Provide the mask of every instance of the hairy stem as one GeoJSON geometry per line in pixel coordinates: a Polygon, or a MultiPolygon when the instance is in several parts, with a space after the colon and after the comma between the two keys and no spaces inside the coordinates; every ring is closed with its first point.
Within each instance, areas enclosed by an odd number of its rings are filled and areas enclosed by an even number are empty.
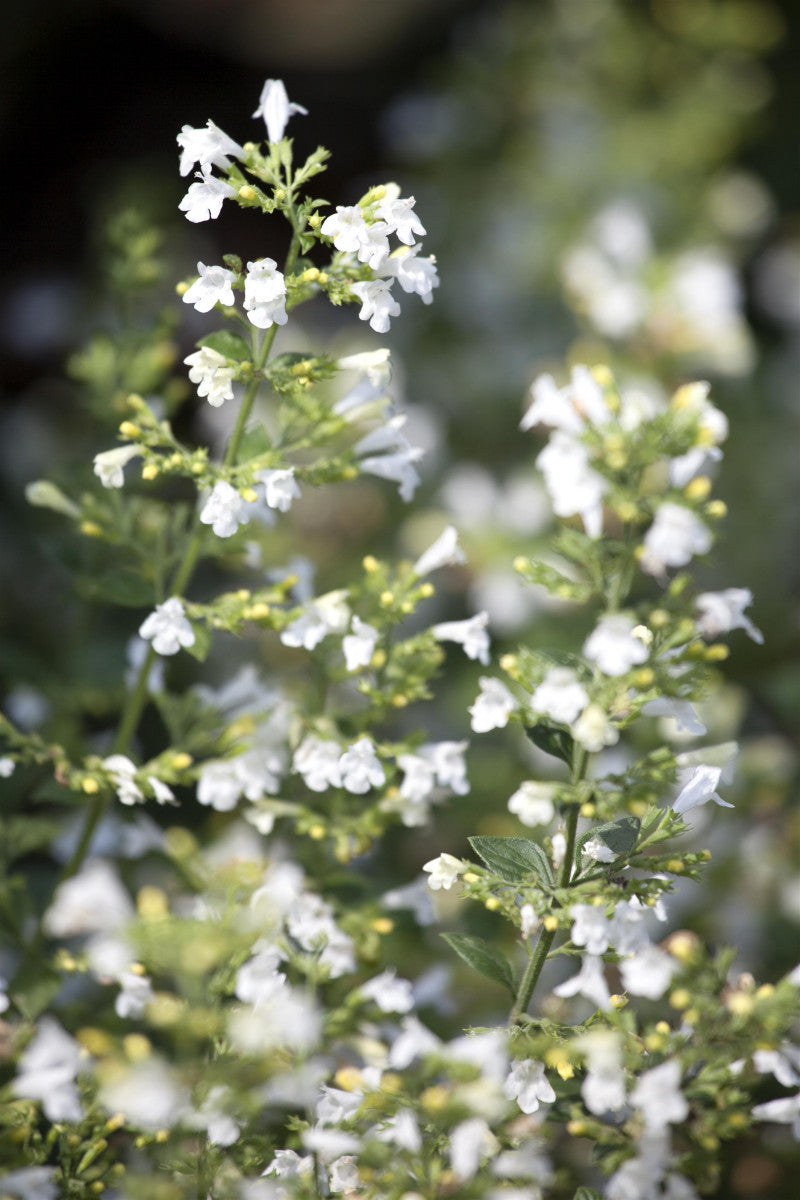
{"type": "MultiPolygon", "coordinates": [[[[542,970],[546,961],[555,937],[556,930],[543,930],[522,977],[514,1004],[509,1017],[509,1024],[518,1024],[523,1014],[527,1012],[542,970]]],[[[565,852],[559,875],[558,886],[562,888],[568,887],[573,874],[576,836],[579,811],[578,806],[572,806],[567,816],[565,833],[566,841],[565,852]]],[[[572,782],[577,784],[584,776],[587,756],[585,752],[576,746],[572,769],[572,782]]]]}

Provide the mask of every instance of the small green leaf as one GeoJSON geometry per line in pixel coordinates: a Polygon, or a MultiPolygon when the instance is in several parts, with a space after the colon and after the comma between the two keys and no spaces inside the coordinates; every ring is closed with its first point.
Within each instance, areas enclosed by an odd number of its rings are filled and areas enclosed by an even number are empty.
{"type": "Polygon", "coordinates": [[[33,1021],[47,1008],[60,989],[62,983],[61,976],[52,968],[37,962],[22,969],[14,980],[9,992],[12,1000],[27,1019],[33,1021]]]}
{"type": "Polygon", "coordinates": [[[574,741],[570,734],[563,727],[545,722],[539,722],[535,726],[527,727],[525,731],[530,740],[543,751],[560,759],[568,765],[572,765],[574,741]]]}
{"type": "Polygon", "coordinates": [[[532,875],[538,880],[548,885],[553,885],[553,877],[550,864],[544,851],[535,841],[521,837],[478,836],[469,838],[470,844],[489,869],[508,882],[517,883],[532,875]]]}
{"type": "Polygon", "coordinates": [[[578,859],[586,842],[597,837],[607,846],[619,856],[629,853],[635,845],[639,834],[641,822],[638,818],[631,816],[625,816],[614,821],[592,828],[582,835],[578,843],[578,859]]]}
{"type": "Polygon", "coordinates": [[[591,1188],[581,1185],[575,1193],[574,1200],[602,1200],[601,1193],[591,1188]]]}
{"type": "Polygon", "coordinates": [[[209,348],[236,362],[249,361],[251,357],[251,348],[243,337],[224,328],[205,336],[198,342],[198,346],[209,348]]]}
{"type": "Polygon", "coordinates": [[[463,934],[441,934],[443,938],[462,959],[484,976],[508,989],[512,996],[516,994],[512,970],[505,956],[481,938],[463,934]]]}
{"type": "Polygon", "coordinates": [[[242,438],[238,453],[236,457],[237,464],[245,463],[251,460],[269,452],[272,448],[272,443],[266,428],[261,424],[256,424],[249,427],[245,432],[242,438]]]}
{"type": "Polygon", "coordinates": [[[80,577],[76,581],[76,588],[84,598],[94,601],[103,601],[131,607],[144,607],[153,606],[155,597],[152,582],[146,579],[135,569],[128,567],[119,567],[91,578],[80,577]]]}
{"type": "Polygon", "coordinates": [[[204,625],[197,622],[192,622],[192,627],[195,634],[195,640],[193,645],[186,648],[189,654],[200,662],[204,662],[210,650],[211,642],[211,634],[209,629],[204,625]]]}

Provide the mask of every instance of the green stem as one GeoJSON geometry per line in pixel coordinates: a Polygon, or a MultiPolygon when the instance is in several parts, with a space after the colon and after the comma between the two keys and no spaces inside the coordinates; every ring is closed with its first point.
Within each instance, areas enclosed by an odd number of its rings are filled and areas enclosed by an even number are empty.
{"type": "MultiPolygon", "coordinates": [[[[555,937],[556,929],[542,932],[520,982],[516,998],[509,1017],[509,1024],[518,1024],[523,1014],[527,1012],[540,976],[555,937]]],[[[561,888],[567,888],[571,882],[574,865],[574,856],[579,808],[575,805],[570,808],[567,818],[565,835],[566,843],[564,856],[557,885],[561,888]]],[[[585,771],[587,754],[577,746],[572,769],[572,782],[577,783],[582,779],[585,771]]]]}
{"type": "MultiPolygon", "coordinates": [[[[135,733],[148,697],[148,678],[157,653],[150,646],[122,712],[111,752],[119,754],[126,752],[135,733]]],[[[100,792],[93,800],[75,850],[61,872],[59,883],[77,874],[83,862],[95,831],[109,803],[112,793],[100,792]]],[[[174,577],[169,595],[182,595],[191,578],[202,548],[204,530],[195,513],[191,537],[174,577]]],[[[247,386],[223,460],[223,466],[228,467],[234,463],[258,392],[260,381],[256,375],[247,386]]],[[[277,333],[278,325],[273,325],[265,334],[255,358],[254,366],[257,373],[262,371],[267,361],[277,333]]],[[[290,271],[298,254],[298,239],[293,236],[284,271],[290,271]]],[[[41,927],[30,947],[37,950],[42,941],[41,927]]]]}

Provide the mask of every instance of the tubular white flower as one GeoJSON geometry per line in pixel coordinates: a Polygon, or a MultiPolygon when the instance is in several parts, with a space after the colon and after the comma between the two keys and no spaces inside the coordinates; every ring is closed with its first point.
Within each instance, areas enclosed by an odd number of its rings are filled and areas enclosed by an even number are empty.
{"type": "Polygon", "coordinates": [[[233,399],[232,381],[236,370],[223,355],[209,347],[203,347],[184,359],[184,363],[190,367],[189,376],[190,381],[198,385],[198,396],[207,398],[211,406],[218,407],[227,399],[233,399]]]}
{"type": "Polygon", "coordinates": [[[379,636],[379,631],[363,621],[357,616],[352,617],[352,633],[344,637],[342,646],[345,657],[347,671],[354,671],[367,666],[372,658],[379,636]]]}
{"type": "Polygon", "coordinates": [[[512,1100],[516,1099],[522,1113],[531,1114],[538,1111],[541,1103],[553,1103],[557,1095],[546,1077],[544,1063],[529,1059],[512,1061],[510,1072],[503,1086],[503,1092],[507,1099],[512,1100]]]}
{"type": "Polygon", "coordinates": [[[553,799],[555,785],[549,783],[536,781],[524,781],[508,800],[507,806],[510,812],[514,813],[525,826],[548,825],[555,815],[553,799]]]}
{"type": "Polygon", "coordinates": [[[361,737],[342,754],[339,764],[342,776],[342,787],[354,794],[364,794],[372,788],[381,786],[385,781],[385,773],[371,740],[367,737],[361,737]]]}
{"type": "Polygon", "coordinates": [[[440,623],[431,628],[431,632],[437,640],[453,641],[462,646],[468,658],[479,661],[484,665],[489,665],[490,639],[486,628],[489,620],[488,612],[483,611],[466,620],[440,623]]]}
{"type": "Polygon", "coordinates": [[[257,109],[252,113],[253,118],[263,117],[269,141],[275,143],[282,140],[288,120],[294,115],[307,115],[308,110],[301,105],[289,101],[283,80],[267,79],[263,85],[257,109]]]}
{"type": "Polygon", "coordinates": [[[614,677],[624,674],[634,666],[644,663],[649,656],[649,649],[640,638],[632,635],[636,624],[634,617],[624,613],[608,613],[601,617],[596,627],[584,643],[583,652],[588,659],[596,664],[604,674],[614,677]]]}
{"type": "Polygon", "coordinates": [[[136,456],[141,456],[143,452],[141,448],[135,445],[124,445],[96,454],[93,461],[93,469],[104,488],[121,488],[124,483],[124,466],[136,456]]]}
{"type": "Polygon", "coordinates": [[[320,231],[324,236],[332,238],[335,248],[344,253],[358,253],[367,233],[367,226],[361,207],[356,206],[337,206],[336,211],[325,218],[320,227],[320,231]]]}
{"type": "Polygon", "coordinates": [[[435,858],[424,864],[422,870],[429,874],[428,885],[431,890],[449,890],[461,874],[467,869],[463,862],[448,853],[444,852],[435,858]]]}
{"type": "Polygon", "coordinates": [[[268,507],[284,512],[289,511],[293,500],[301,496],[300,489],[294,477],[295,467],[268,469],[260,471],[257,476],[258,481],[264,485],[265,497],[268,507]]]}
{"type": "Polygon", "coordinates": [[[729,588],[720,592],[712,593],[703,593],[697,596],[695,603],[700,615],[697,622],[698,628],[703,635],[712,638],[739,628],[743,629],[754,642],[763,645],[764,638],[761,632],[744,613],[745,608],[749,607],[753,600],[752,592],[745,588],[729,588]]]}
{"type": "Polygon", "coordinates": [[[426,232],[417,215],[412,211],[415,205],[415,197],[401,198],[395,197],[387,194],[377,205],[376,214],[379,218],[386,222],[391,232],[395,232],[399,240],[407,245],[412,246],[418,237],[424,237],[426,232]]]}
{"type": "Polygon", "coordinates": [[[210,525],[217,536],[224,538],[232,537],[240,526],[248,524],[249,518],[248,509],[252,507],[252,502],[247,502],[233,486],[225,481],[218,481],[202,507],[199,518],[203,524],[210,525]]]}
{"type": "Polygon", "coordinates": [[[695,554],[704,554],[710,549],[712,541],[711,533],[704,523],[688,507],[667,500],[659,506],[653,522],[645,535],[640,563],[643,570],[651,575],[663,575],[667,567],[685,566],[695,554]]]}
{"type": "Polygon", "coordinates": [[[391,284],[389,280],[375,279],[375,280],[358,282],[351,284],[351,290],[363,304],[358,315],[360,319],[369,322],[371,328],[378,333],[386,333],[390,327],[390,318],[400,315],[401,307],[391,294],[391,284]]]}
{"type": "Polygon", "coordinates": [[[481,733],[506,726],[511,713],[519,707],[517,701],[502,681],[492,677],[480,677],[479,682],[481,690],[468,711],[471,715],[471,728],[476,732],[481,733]]]}
{"type": "Polygon", "coordinates": [[[231,158],[241,159],[244,155],[243,148],[220,129],[209,118],[205,128],[195,128],[185,124],[177,137],[177,142],[182,151],[180,162],[180,174],[186,177],[190,172],[195,163],[205,172],[213,166],[226,171],[231,165],[231,158]]]}
{"type": "Polygon", "coordinates": [[[191,647],[195,642],[195,635],[190,623],[186,618],[183,604],[179,598],[172,597],[163,603],[156,605],[154,612],[149,615],[139,628],[139,636],[151,642],[154,650],[161,655],[175,655],[181,647],[191,647]]]}
{"type": "Polygon", "coordinates": [[[199,312],[208,314],[218,302],[229,307],[235,304],[232,286],[236,279],[234,272],[223,267],[214,265],[210,266],[197,262],[198,276],[182,297],[184,303],[191,304],[199,312]]]}
{"type": "Polygon", "coordinates": [[[184,212],[188,220],[194,224],[217,218],[220,214],[223,202],[227,198],[234,198],[236,191],[230,184],[213,176],[208,167],[201,173],[197,173],[199,181],[192,184],[178,206],[180,211],[184,212]]]}
{"type": "Polygon", "coordinates": [[[447,525],[439,536],[417,560],[414,565],[414,571],[417,576],[422,577],[443,566],[460,564],[466,562],[466,557],[458,542],[458,532],[453,525],[447,525]]]}
{"type": "Polygon", "coordinates": [[[276,324],[280,326],[285,325],[288,319],[285,309],[286,287],[284,275],[277,269],[277,263],[271,257],[247,263],[244,305],[249,321],[258,328],[265,330],[276,324]]]}
{"type": "Polygon", "coordinates": [[[572,668],[556,666],[550,669],[531,695],[530,704],[534,712],[545,714],[557,723],[572,724],[588,703],[589,697],[572,668]]]}

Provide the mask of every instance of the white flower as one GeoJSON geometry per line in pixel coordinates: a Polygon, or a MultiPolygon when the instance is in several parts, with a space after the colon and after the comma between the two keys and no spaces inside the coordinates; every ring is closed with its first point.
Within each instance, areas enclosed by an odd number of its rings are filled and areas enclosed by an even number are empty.
{"type": "Polygon", "coordinates": [[[208,120],[205,128],[194,128],[185,124],[177,137],[177,142],[182,151],[180,162],[180,175],[187,176],[195,162],[205,172],[213,166],[225,171],[231,166],[231,158],[241,158],[244,154],[243,148],[215,125],[213,121],[208,120]]]}
{"type": "Polygon", "coordinates": [[[188,1117],[188,1123],[195,1128],[203,1129],[207,1132],[209,1144],[226,1147],[235,1144],[240,1134],[240,1128],[236,1121],[225,1112],[224,1105],[230,1101],[231,1093],[226,1086],[217,1086],[212,1088],[198,1109],[188,1117]]]}
{"type": "Polygon", "coordinates": [[[525,826],[547,825],[553,818],[556,813],[553,802],[554,784],[525,780],[509,799],[507,806],[510,812],[514,813],[525,826]]]}
{"type": "Polygon", "coordinates": [[[587,447],[569,435],[556,430],[546,446],[537,457],[536,464],[541,471],[556,514],[563,517],[580,515],[589,536],[595,540],[602,534],[602,498],[608,487],[608,482],[589,465],[589,452],[587,447]]]}
{"type": "Polygon", "coordinates": [[[394,1069],[403,1070],[411,1064],[415,1059],[427,1054],[437,1052],[441,1045],[440,1040],[415,1017],[404,1017],[401,1023],[401,1032],[392,1044],[389,1054],[389,1065],[394,1069]]]}
{"type": "Polygon", "coordinates": [[[0,778],[8,778],[12,776],[16,768],[16,764],[14,760],[8,756],[4,756],[0,758],[0,778]]]}
{"type": "Polygon", "coordinates": [[[377,1140],[391,1144],[408,1151],[413,1154],[418,1154],[422,1147],[422,1138],[416,1116],[410,1108],[401,1108],[395,1115],[374,1128],[371,1133],[377,1140]]]}
{"type": "Polygon", "coordinates": [[[447,853],[442,853],[434,859],[424,864],[422,870],[429,873],[428,885],[431,890],[449,890],[460,876],[466,869],[465,865],[458,859],[447,853]]]}
{"type": "Polygon", "coordinates": [[[713,638],[738,628],[742,629],[758,644],[763,644],[763,635],[744,613],[744,609],[752,603],[753,597],[750,589],[738,588],[728,588],[721,592],[700,594],[696,598],[696,605],[700,613],[697,624],[702,635],[713,638]]]}
{"type": "Polygon", "coordinates": [[[354,947],[352,939],[336,926],[330,905],[314,894],[304,892],[286,915],[286,923],[289,933],[305,950],[319,952],[319,963],[327,968],[331,977],[335,978],[355,969],[354,947]]]}
{"type": "Polygon", "coordinates": [[[299,487],[294,477],[295,468],[280,468],[263,470],[258,473],[257,478],[264,486],[266,502],[269,507],[284,512],[289,511],[293,500],[299,498],[301,494],[299,487]]]}
{"type": "Polygon", "coordinates": [[[295,752],[293,759],[293,769],[303,776],[306,786],[312,791],[321,792],[332,786],[341,787],[341,772],[339,764],[342,753],[339,743],[333,740],[325,740],[308,733],[295,752]]]}
{"type": "Polygon", "coordinates": [[[369,322],[370,326],[375,332],[384,333],[390,329],[390,318],[399,315],[401,311],[400,306],[392,296],[390,281],[378,279],[351,284],[351,290],[363,304],[358,315],[360,319],[369,322]]]}
{"type": "Polygon", "coordinates": [[[594,1003],[597,1008],[607,1010],[611,1007],[609,990],[604,976],[602,958],[588,954],[583,956],[579,973],[553,989],[554,994],[562,998],[566,998],[581,994],[594,1003]]]}
{"type": "Polygon", "coordinates": [[[667,501],[658,508],[653,522],[645,535],[640,563],[643,570],[651,575],[663,575],[667,567],[678,567],[686,565],[695,554],[704,554],[710,549],[712,541],[711,533],[704,523],[686,506],[667,501]]]}
{"type": "Polygon", "coordinates": [[[348,672],[367,666],[372,658],[379,636],[379,631],[362,620],[355,614],[352,619],[352,633],[344,637],[342,646],[348,672]]]}
{"type": "Polygon", "coordinates": [[[378,221],[365,226],[358,250],[359,261],[367,263],[374,271],[379,270],[385,263],[389,256],[388,227],[384,222],[378,221]]]}
{"type": "Polygon", "coordinates": [[[335,213],[329,215],[322,223],[320,231],[324,236],[332,238],[335,248],[344,253],[358,253],[367,234],[367,225],[360,207],[356,206],[337,206],[335,213]]]}
{"type": "Polygon", "coordinates": [[[354,794],[364,794],[372,787],[380,787],[385,781],[385,772],[376,754],[374,745],[368,737],[362,737],[352,745],[342,754],[339,764],[342,776],[342,787],[354,794]]]}
{"type": "Polygon", "coordinates": [[[272,144],[281,141],[287,124],[291,116],[298,114],[307,115],[308,110],[299,104],[289,101],[283,80],[267,79],[263,85],[257,109],[252,113],[253,118],[263,117],[267,131],[268,139],[272,144]]]}
{"type": "Polygon", "coordinates": [[[615,745],[619,740],[619,731],[599,704],[590,703],[583,711],[577,721],[572,724],[571,732],[576,741],[589,753],[598,753],[608,746],[615,745]]]}
{"type": "Polygon", "coordinates": [[[386,424],[363,437],[354,447],[361,471],[399,483],[399,494],[404,501],[410,501],[420,481],[420,476],[414,464],[423,456],[423,449],[412,446],[400,431],[407,418],[404,413],[390,419],[386,424]]]}
{"type": "Polygon", "coordinates": [[[274,1175],[280,1178],[295,1178],[301,1174],[308,1173],[313,1169],[313,1159],[309,1156],[301,1157],[293,1150],[278,1149],[264,1173],[266,1175],[274,1175]]]}
{"type": "Polygon", "coordinates": [[[723,800],[716,791],[722,772],[722,768],[701,764],[701,765],[679,771],[678,777],[681,789],[676,799],[671,806],[676,813],[682,814],[711,800],[718,805],[731,808],[733,805],[723,800]]]}
{"type": "Polygon", "coordinates": [[[589,955],[600,956],[608,949],[611,932],[611,927],[603,907],[584,904],[576,904],[571,907],[570,914],[573,920],[571,939],[575,945],[584,947],[589,955]]]}
{"type": "Polygon", "coordinates": [[[559,389],[551,375],[543,374],[536,378],[531,386],[530,393],[532,400],[520,423],[520,430],[525,431],[539,424],[560,429],[567,433],[580,434],[584,427],[584,420],[572,403],[568,389],[559,389]]]}
{"type": "Polygon", "coordinates": [[[700,445],[692,448],[685,454],[671,458],[669,462],[669,481],[675,487],[680,488],[684,487],[700,472],[707,473],[710,463],[722,459],[722,451],[717,447],[700,445]]]}
{"type": "Polygon", "coordinates": [[[539,924],[539,919],[534,908],[529,902],[521,906],[520,911],[520,927],[523,938],[528,938],[537,928],[539,924]]]}
{"type": "Polygon", "coordinates": [[[453,1129],[450,1135],[450,1160],[453,1172],[459,1180],[469,1180],[475,1176],[483,1158],[494,1155],[499,1149],[497,1138],[493,1135],[485,1119],[481,1117],[472,1117],[462,1122],[453,1129]]]}
{"type": "Polygon", "coordinates": [[[581,1087],[581,1094],[587,1109],[600,1117],[605,1113],[618,1111],[624,1106],[626,1098],[625,1077],[622,1065],[621,1041],[619,1035],[609,1030],[593,1030],[579,1038],[579,1045],[587,1058],[587,1074],[581,1087]]]}
{"type": "Polygon", "coordinates": [[[115,1000],[115,1011],[119,1017],[126,1019],[142,1017],[148,1004],[153,998],[153,992],[150,978],[126,970],[120,976],[118,980],[121,989],[115,1000]]]}
{"type": "Polygon", "coordinates": [[[473,704],[467,709],[471,715],[471,728],[476,732],[481,733],[506,726],[510,714],[518,708],[518,703],[506,686],[499,680],[492,677],[480,677],[479,681],[481,690],[473,704]]]}
{"type": "Polygon", "coordinates": [[[486,629],[489,619],[489,612],[483,611],[466,620],[440,623],[431,628],[431,632],[436,639],[454,641],[462,646],[468,658],[480,661],[484,666],[489,664],[490,639],[486,629]]]}
{"type": "Polygon", "coordinates": [[[187,1107],[188,1097],[183,1087],[174,1080],[167,1066],[160,1059],[152,1058],[131,1067],[120,1077],[114,1075],[100,1087],[100,1101],[107,1110],[113,1113],[122,1112],[126,1118],[126,1124],[149,1130],[168,1128],[175,1124],[187,1107]]]}
{"type": "Polygon", "coordinates": [[[288,319],[285,309],[286,288],[284,275],[278,270],[275,260],[268,258],[247,263],[247,274],[245,280],[245,291],[244,306],[251,324],[261,329],[269,329],[273,324],[284,325],[288,319]]]}
{"type": "Polygon", "coordinates": [[[346,590],[339,589],[319,597],[304,606],[303,611],[281,632],[280,639],[283,644],[292,647],[302,647],[312,651],[329,633],[343,633],[350,619],[350,611],[345,601],[346,590]]]}
{"type": "Polygon", "coordinates": [[[391,232],[395,232],[399,240],[407,245],[412,246],[417,238],[425,236],[426,231],[413,210],[415,203],[415,197],[397,198],[389,194],[380,201],[376,209],[376,215],[387,223],[391,232]]]}
{"type": "Polygon", "coordinates": [[[646,702],[642,707],[641,711],[642,715],[665,717],[675,722],[676,733],[685,733],[699,736],[707,732],[706,726],[701,722],[693,705],[688,700],[666,697],[657,697],[646,702]]]}
{"type": "Polygon", "coordinates": [[[121,488],[124,483],[124,466],[133,458],[142,454],[142,449],[135,445],[123,445],[95,455],[93,462],[94,474],[98,476],[104,488],[121,488]]]}
{"type": "Polygon", "coordinates": [[[633,995],[640,996],[655,1000],[663,996],[679,966],[678,961],[671,955],[655,946],[649,944],[636,951],[632,957],[624,958],[618,963],[624,989],[633,995]]]}
{"type": "Polygon", "coordinates": [[[391,375],[390,350],[386,348],[380,348],[373,351],[367,351],[341,357],[336,362],[337,368],[341,370],[356,370],[365,372],[366,380],[371,387],[382,389],[389,382],[391,375]]]}
{"type": "Polygon", "coordinates": [[[796,1095],[783,1097],[754,1106],[752,1110],[752,1115],[755,1119],[790,1125],[793,1127],[793,1136],[800,1141],[800,1091],[796,1095]]]}
{"type": "Polygon", "coordinates": [[[81,1121],[83,1112],[74,1081],[79,1069],[81,1058],[81,1047],[52,1017],[43,1017],[40,1021],[35,1035],[19,1059],[19,1072],[12,1082],[12,1091],[15,1096],[41,1101],[45,1116],[50,1121],[81,1121]]]}
{"type": "Polygon", "coordinates": [[[360,1180],[355,1157],[350,1155],[342,1155],[331,1164],[329,1171],[329,1186],[333,1193],[349,1192],[360,1189],[360,1180]]]}
{"type": "Polygon", "coordinates": [[[87,933],[116,931],[134,915],[133,905],[115,870],[103,859],[88,859],[77,875],[61,882],[56,888],[52,901],[43,918],[44,931],[53,937],[61,938],[87,933]]]}
{"type": "Polygon", "coordinates": [[[552,1103],[556,1098],[556,1094],[546,1077],[544,1063],[530,1059],[512,1061],[510,1072],[503,1086],[504,1094],[508,1100],[516,1099],[522,1112],[529,1114],[537,1112],[541,1103],[552,1103]]]}
{"type": "Polygon", "coordinates": [[[181,647],[192,647],[195,642],[195,635],[190,623],[186,618],[183,605],[178,597],[172,597],[161,604],[157,604],[155,610],[145,620],[139,628],[139,636],[152,642],[153,649],[160,655],[175,655],[181,647]]]}
{"type": "Polygon", "coordinates": [[[666,919],[666,913],[659,915],[656,911],[644,906],[635,896],[629,901],[618,901],[610,922],[609,941],[621,955],[636,953],[650,945],[646,927],[646,915],[653,910],[660,919],[666,919]]]}
{"type": "Polygon", "coordinates": [[[752,1055],[754,1068],[760,1073],[771,1073],[779,1084],[785,1087],[792,1087],[800,1085],[800,1047],[795,1046],[788,1042],[783,1042],[779,1050],[758,1049],[752,1055]]]}
{"type": "Polygon", "coordinates": [[[434,288],[438,287],[440,282],[436,267],[436,260],[434,256],[420,257],[418,253],[422,246],[414,245],[408,249],[395,252],[386,263],[385,270],[397,278],[403,291],[409,294],[418,294],[426,305],[432,302],[434,288]]]}
{"type": "Polygon", "coordinates": [[[234,305],[234,297],[232,286],[236,279],[235,273],[220,266],[208,266],[198,261],[197,266],[199,278],[192,283],[183,296],[183,302],[194,306],[197,312],[209,313],[217,303],[229,306],[234,305]]]}
{"type": "Polygon", "coordinates": [[[459,796],[469,793],[470,785],[466,775],[466,765],[464,757],[469,742],[443,741],[422,746],[419,750],[419,755],[431,762],[435,771],[437,780],[441,786],[448,787],[459,796]]]}
{"type": "Polygon", "coordinates": [[[581,851],[581,855],[595,862],[608,863],[612,862],[619,856],[611,849],[597,836],[586,841],[583,845],[581,851]]]}
{"type": "Polygon", "coordinates": [[[417,576],[422,577],[443,566],[460,564],[465,562],[466,558],[458,542],[458,533],[454,525],[447,525],[439,536],[417,560],[414,565],[413,570],[417,576]]]}
{"type": "Polygon", "coordinates": [[[238,970],[235,985],[235,993],[238,999],[257,1007],[271,999],[274,993],[286,984],[286,976],[277,970],[281,957],[280,951],[274,946],[266,945],[243,964],[238,970]]]}
{"type": "Polygon", "coordinates": [[[179,205],[179,209],[185,213],[188,220],[194,224],[219,217],[224,199],[235,197],[236,189],[226,182],[215,177],[211,173],[208,167],[202,173],[196,173],[200,182],[192,183],[179,205]]]}
{"type": "Polygon", "coordinates": [[[198,385],[198,396],[206,397],[212,406],[219,407],[224,400],[233,398],[232,381],[236,370],[223,355],[209,347],[202,347],[201,349],[186,357],[183,362],[190,367],[189,376],[190,381],[198,385]]]}
{"type": "Polygon", "coordinates": [[[583,652],[588,659],[596,664],[605,675],[615,677],[626,673],[633,666],[645,662],[649,655],[648,648],[641,639],[632,633],[636,625],[634,618],[624,613],[611,613],[603,616],[592,633],[583,645],[583,652]]]}
{"type": "Polygon", "coordinates": [[[642,1112],[647,1128],[653,1130],[663,1129],[668,1123],[679,1123],[685,1119],[689,1111],[688,1103],[680,1090],[681,1074],[681,1066],[677,1060],[670,1060],[641,1075],[630,1095],[630,1101],[633,1106],[642,1112]]]}
{"type": "Polygon", "coordinates": [[[58,1200],[60,1188],[53,1179],[55,1167],[47,1166],[36,1166],[22,1168],[0,1176],[0,1194],[12,1196],[22,1200],[58,1200]]]}
{"type": "Polygon", "coordinates": [[[544,679],[532,693],[530,701],[531,708],[536,712],[547,715],[555,722],[569,725],[575,720],[588,703],[588,696],[573,670],[567,667],[553,667],[547,673],[544,679]]]}
{"type": "Polygon", "coordinates": [[[361,986],[360,990],[363,996],[374,1001],[383,1012],[409,1013],[413,1007],[413,996],[410,982],[404,979],[397,979],[395,969],[388,969],[361,986]]]}
{"type": "Polygon", "coordinates": [[[200,512],[200,520],[203,524],[210,525],[217,536],[224,538],[233,536],[241,525],[247,524],[249,519],[248,510],[249,504],[232,485],[222,480],[216,483],[200,512]]]}

